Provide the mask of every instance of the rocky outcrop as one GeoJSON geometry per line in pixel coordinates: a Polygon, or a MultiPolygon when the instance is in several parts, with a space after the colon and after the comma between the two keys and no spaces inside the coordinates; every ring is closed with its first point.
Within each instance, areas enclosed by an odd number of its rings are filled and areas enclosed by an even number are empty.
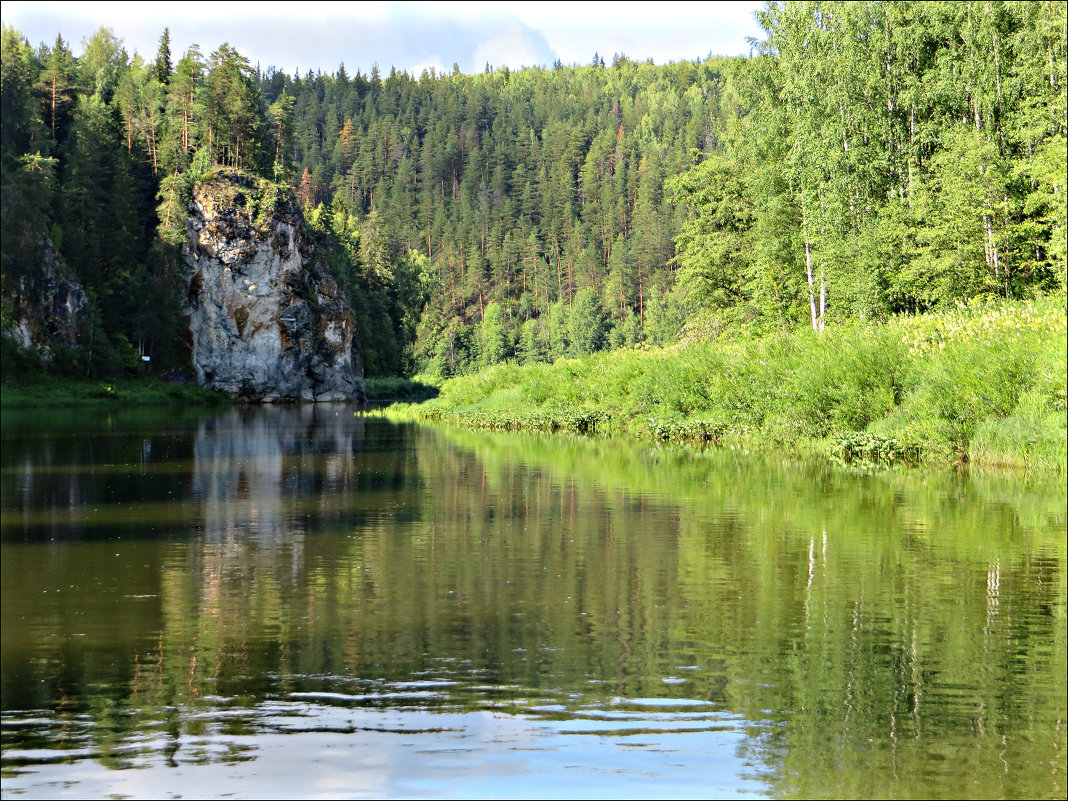
{"type": "Polygon", "coordinates": [[[10,292],[10,318],[12,325],[5,330],[5,335],[10,336],[24,349],[36,351],[43,363],[51,363],[55,347],[77,348],[79,344],[79,333],[88,318],[88,299],[82,287],[65,261],[47,237],[38,236],[34,253],[37,263],[13,277],[14,286],[10,292]]]}
{"type": "Polygon", "coordinates": [[[354,327],[348,303],[310,239],[303,234],[301,212],[290,192],[230,169],[218,169],[195,187],[183,253],[189,268],[185,310],[188,316],[194,368],[200,385],[226,392],[241,400],[266,402],[293,400],[365,400],[360,358],[354,346],[354,327]]]}

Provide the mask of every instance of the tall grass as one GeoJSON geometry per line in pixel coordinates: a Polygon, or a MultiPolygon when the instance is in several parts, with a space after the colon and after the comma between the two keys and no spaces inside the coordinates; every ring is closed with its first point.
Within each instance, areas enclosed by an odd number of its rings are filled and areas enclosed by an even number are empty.
{"type": "Polygon", "coordinates": [[[624,433],[643,438],[821,451],[844,459],[958,461],[1064,470],[1066,461],[1066,300],[1063,294],[1028,302],[979,302],[937,314],[898,318],[883,324],[842,324],[817,335],[803,330],[757,338],[707,339],[663,349],[630,349],[523,367],[510,362],[444,383],[439,397],[418,407],[390,412],[425,419],[447,420],[471,427],[624,433]]]}

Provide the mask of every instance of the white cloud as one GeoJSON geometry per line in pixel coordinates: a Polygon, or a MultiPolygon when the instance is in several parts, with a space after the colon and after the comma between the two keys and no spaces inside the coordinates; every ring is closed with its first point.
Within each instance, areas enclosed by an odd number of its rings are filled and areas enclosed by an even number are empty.
{"type": "Polygon", "coordinates": [[[553,51],[543,44],[532,39],[530,30],[517,21],[503,26],[501,30],[490,38],[479,43],[474,52],[474,63],[488,63],[495,66],[506,65],[513,69],[523,66],[548,65],[553,61],[553,51]]]}
{"type": "Polygon", "coordinates": [[[33,44],[51,43],[60,32],[78,54],[82,40],[101,26],[111,27],[131,51],[152,57],[164,27],[170,27],[173,54],[176,59],[194,42],[207,55],[226,40],[259,65],[289,70],[333,72],[343,61],[350,73],[369,70],[375,62],[387,73],[391,65],[417,75],[427,66],[450,71],[455,62],[466,72],[480,72],[486,63],[513,68],[554,62],[586,64],[596,51],[608,62],[617,51],[639,61],[651,58],[658,63],[703,57],[709,53],[730,55],[747,53],[746,36],[760,35],[751,13],[760,5],[756,2],[564,3],[425,3],[349,2],[231,4],[162,2],[146,3],[2,2],[3,21],[21,30],[33,44]]]}

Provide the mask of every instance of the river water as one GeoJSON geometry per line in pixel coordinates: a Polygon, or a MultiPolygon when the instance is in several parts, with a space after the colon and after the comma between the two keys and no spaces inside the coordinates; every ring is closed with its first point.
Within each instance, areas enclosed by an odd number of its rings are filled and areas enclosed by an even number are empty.
{"type": "Polygon", "coordinates": [[[223,412],[4,412],[2,432],[2,797],[700,797],[1063,798],[1066,794],[1066,522],[1064,480],[941,471],[858,471],[715,451],[696,453],[561,436],[487,434],[370,420],[343,405],[229,409],[223,412]]]}

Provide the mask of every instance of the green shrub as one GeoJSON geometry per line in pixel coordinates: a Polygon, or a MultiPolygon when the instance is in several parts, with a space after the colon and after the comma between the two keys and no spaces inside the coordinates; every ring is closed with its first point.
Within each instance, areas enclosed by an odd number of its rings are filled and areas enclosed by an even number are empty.
{"type": "Polygon", "coordinates": [[[443,383],[440,396],[412,413],[418,418],[444,420],[479,428],[620,432],[657,441],[705,445],[742,444],[791,449],[818,449],[846,462],[974,461],[979,463],[1040,464],[1063,471],[1066,397],[1066,315],[1063,295],[1030,302],[982,302],[927,316],[897,318],[882,325],[842,325],[817,334],[807,330],[748,337],[694,339],[664,349],[633,348],[522,366],[512,361],[443,383]]]}
{"type": "Polygon", "coordinates": [[[903,443],[895,438],[867,432],[847,432],[831,436],[830,453],[837,459],[845,463],[890,464],[897,462],[907,462],[914,463],[920,460],[922,449],[920,445],[913,443],[903,443]]]}

